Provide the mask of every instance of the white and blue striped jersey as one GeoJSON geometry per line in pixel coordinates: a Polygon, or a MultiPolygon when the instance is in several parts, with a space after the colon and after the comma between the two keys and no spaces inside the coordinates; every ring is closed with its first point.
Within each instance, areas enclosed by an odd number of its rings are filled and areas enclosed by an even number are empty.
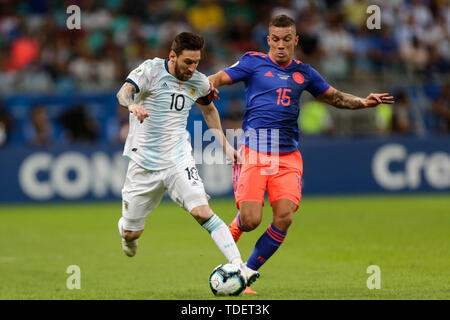
{"type": "Polygon", "coordinates": [[[135,102],[145,108],[149,115],[141,124],[136,116],[130,113],[129,120],[129,131],[126,141],[123,154],[132,159],[141,166],[149,170],[161,170],[175,165],[192,157],[192,149],[189,139],[189,134],[186,128],[187,120],[190,110],[197,99],[209,95],[210,85],[207,77],[196,70],[191,78],[187,81],[181,81],[168,72],[168,60],[153,58],[145,61],[128,75],[126,80],[136,86],[135,102]]]}

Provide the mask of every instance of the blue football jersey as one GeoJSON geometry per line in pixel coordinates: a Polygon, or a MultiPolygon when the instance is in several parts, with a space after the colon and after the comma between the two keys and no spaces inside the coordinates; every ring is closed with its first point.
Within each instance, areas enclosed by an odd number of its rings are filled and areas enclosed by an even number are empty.
{"type": "Polygon", "coordinates": [[[298,120],[300,109],[299,103],[302,92],[306,90],[316,97],[328,90],[330,86],[320,75],[316,70],[309,65],[293,59],[288,66],[282,67],[272,60],[268,54],[257,52],[246,52],[239,61],[230,67],[223,70],[230,78],[233,84],[240,81],[245,81],[246,106],[242,124],[244,132],[239,141],[252,149],[264,152],[274,152],[289,153],[298,150],[299,134],[298,120]]]}

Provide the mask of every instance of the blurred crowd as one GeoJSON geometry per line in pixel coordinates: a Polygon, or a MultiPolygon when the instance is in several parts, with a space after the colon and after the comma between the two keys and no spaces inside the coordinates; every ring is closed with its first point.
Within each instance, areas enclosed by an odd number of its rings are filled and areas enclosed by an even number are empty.
{"type": "MultiPolygon", "coordinates": [[[[359,85],[364,82],[373,90],[391,91],[399,102],[392,108],[387,106],[371,116],[378,132],[419,133],[425,130],[448,133],[450,129],[449,83],[450,65],[450,1],[446,0],[291,0],[269,1],[243,0],[172,0],[135,0],[131,1],[117,0],[27,0],[21,1],[5,0],[0,2],[0,92],[3,96],[25,92],[55,92],[64,93],[88,91],[116,91],[129,72],[143,61],[152,57],[167,57],[172,38],[181,31],[193,31],[204,35],[207,44],[199,70],[209,75],[233,63],[246,51],[252,50],[268,52],[266,40],[268,21],[275,15],[286,14],[297,20],[297,31],[300,37],[296,57],[318,69],[327,80],[338,88],[341,83],[350,92],[367,95],[366,87],[359,85]],[[81,10],[81,29],[69,30],[66,23],[70,14],[65,9],[75,3],[81,10]],[[381,28],[370,30],[367,26],[367,8],[374,4],[380,8],[381,28]]],[[[332,134],[339,131],[339,120],[328,107],[306,100],[305,117],[311,116],[304,125],[314,124],[310,134],[332,134]],[[318,126],[313,119],[319,115],[318,126]]],[[[0,106],[0,138],[14,126],[0,106]]],[[[46,106],[41,106],[31,113],[38,119],[46,106]]],[[[235,118],[239,108],[233,107],[226,117],[235,118]]]]}

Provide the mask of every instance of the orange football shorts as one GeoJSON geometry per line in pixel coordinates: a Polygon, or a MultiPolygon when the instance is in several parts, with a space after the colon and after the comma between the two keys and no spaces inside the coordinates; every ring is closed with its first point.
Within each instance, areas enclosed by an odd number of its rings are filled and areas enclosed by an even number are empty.
{"type": "Polygon", "coordinates": [[[243,201],[252,201],[261,202],[264,206],[264,198],[266,189],[269,197],[270,204],[280,199],[287,199],[297,204],[297,209],[301,199],[301,189],[302,185],[301,181],[303,172],[303,162],[300,152],[272,154],[255,151],[244,145],[239,150],[243,164],[237,164],[233,169],[233,182],[236,205],[239,210],[239,203],[243,201]]]}

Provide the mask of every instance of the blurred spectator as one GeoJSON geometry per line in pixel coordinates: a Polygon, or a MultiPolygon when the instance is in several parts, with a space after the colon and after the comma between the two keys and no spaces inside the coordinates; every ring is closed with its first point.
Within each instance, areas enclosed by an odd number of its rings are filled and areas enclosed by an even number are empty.
{"type": "Polygon", "coordinates": [[[299,39],[298,50],[300,50],[298,57],[308,63],[313,64],[319,63],[320,59],[320,55],[319,36],[317,32],[315,32],[313,28],[314,26],[313,18],[308,15],[298,23],[298,29],[299,39]]]}
{"type": "Polygon", "coordinates": [[[425,31],[423,39],[425,43],[429,46],[435,46],[437,49],[439,55],[444,59],[448,61],[450,60],[450,28],[447,27],[445,18],[443,15],[439,15],[437,19],[437,23],[433,24],[429,24],[429,25],[425,31]]]}
{"type": "Polygon", "coordinates": [[[276,6],[271,10],[271,18],[272,18],[278,15],[282,15],[283,14],[288,16],[295,20],[297,17],[295,9],[292,5],[292,1],[290,0],[281,0],[276,2],[276,6]]]}
{"type": "Polygon", "coordinates": [[[222,118],[223,124],[223,128],[226,129],[239,129],[242,127],[241,125],[243,114],[243,106],[240,98],[239,97],[235,97],[230,100],[229,105],[225,114],[222,118]]]}
{"type": "Polygon", "coordinates": [[[80,83],[93,81],[95,74],[95,62],[91,53],[85,48],[79,48],[78,54],[73,58],[69,64],[68,69],[71,75],[80,83]]]}
{"type": "Polygon", "coordinates": [[[38,42],[36,38],[32,37],[31,33],[28,28],[24,21],[21,21],[19,27],[19,37],[11,43],[11,57],[10,68],[13,70],[18,70],[22,69],[37,59],[40,50],[38,42]]]}
{"type": "Polygon", "coordinates": [[[343,5],[343,9],[349,25],[352,29],[356,30],[360,28],[361,26],[366,24],[367,15],[366,11],[367,7],[372,4],[365,0],[346,0],[343,5]]]}
{"type": "Polygon", "coordinates": [[[225,114],[222,117],[222,126],[228,141],[234,148],[238,149],[239,133],[243,132],[242,131],[242,127],[243,109],[244,109],[242,101],[240,97],[234,97],[230,99],[228,107],[225,114]],[[228,130],[232,130],[231,132],[228,130]]]}
{"type": "Polygon", "coordinates": [[[398,45],[402,47],[412,42],[413,37],[421,37],[420,30],[417,26],[413,16],[410,15],[405,18],[405,21],[399,19],[396,26],[394,30],[394,36],[398,45]]]}
{"type": "Polygon", "coordinates": [[[215,32],[221,29],[225,26],[225,18],[223,9],[218,5],[211,0],[200,0],[189,9],[188,14],[188,21],[195,31],[199,32],[203,34],[210,34],[215,32]]]}
{"type": "MultiPolygon", "coordinates": [[[[269,48],[267,43],[268,27],[270,20],[270,12],[264,8],[261,9],[260,19],[256,20],[254,25],[253,25],[251,37],[254,44],[258,49],[256,50],[263,52],[268,52],[269,48]]],[[[260,5],[264,7],[264,3],[260,5]]],[[[296,32],[298,33],[301,31],[299,30],[296,32]]],[[[237,60],[240,56],[236,57],[237,60]]]]}
{"type": "Polygon", "coordinates": [[[398,134],[409,134],[413,132],[413,124],[409,99],[408,95],[403,91],[395,95],[395,103],[393,111],[392,124],[392,132],[398,134]]]}
{"type": "Polygon", "coordinates": [[[312,100],[302,105],[300,111],[299,121],[300,133],[307,135],[312,135],[331,134],[333,129],[332,121],[326,105],[321,102],[317,100],[312,100]]]}
{"type": "Polygon", "coordinates": [[[328,29],[324,31],[321,37],[321,45],[324,55],[321,60],[322,70],[325,75],[330,78],[336,78],[341,79],[349,75],[350,69],[350,59],[353,53],[353,40],[350,34],[344,29],[343,24],[342,15],[336,12],[328,12],[328,29]]]}
{"type": "Polygon", "coordinates": [[[389,27],[385,26],[379,30],[372,36],[371,45],[368,56],[371,58],[374,65],[374,70],[379,71],[383,71],[389,73],[395,71],[394,67],[398,64],[399,61],[397,53],[398,50],[397,45],[394,39],[391,31],[389,27]]]}
{"type": "MultiPolygon", "coordinates": [[[[253,22],[255,18],[254,10],[249,6],[246,0],[239,0],[225,9],[225,16],[227,23],[224,29],[225,37],[231,40],[231,45],[235,51],[241,53],[248,51],[257,51],[258,49],[252,41],[252,34],[253,22]]],[[[267,24],[265,34],[267,35],[267,24]]]]}
{"type": "Polygon", "coordinates": [[[438,46],[436,45],[431,45],[427,47],[428,60],[425,71],[428,76],[432,78],[433,74],[436,75],[443,74],[441,75],[448,74],[450,71],[450,60],[446,60],[439,52],[438,46]]]}
{"type": "Polygon", "coordinates": [[[3,99],[0,98],[0,147],[6,145],[8,142],[11,131],[13,127],[13,122],[11,117],[9,113],[5,110],[3,102],[3,99]]]}
{"type": "Polygon", "coordinates": [[[442,134],[450,134],[450,82],[447,82],[442,89],[442,93],[440,97],[431,103],[431,114],[433,118],[433,123],[432,130],[437,133],[442,134]]]}
{"type": "Polygon", "coordinates": [[[108,141],[113,144],[117,144],[122,145],[125,143],[128,133],[129,127],[129,111],[125,108],[119,105],[118,105],[116,109],[117,115],[108,120],[107,127],[107,131],[108,141]]]}
{"type": "Polygon", "coordinates": [[[422,73],[425,71],[428,60],[429,55],[428,54],[428,50],[424,44],[417,36],[413,36],[412,41],[410,42],[404,42],[400,48],[400,52],[401,56],[409,70],[413,71],[415,73],[422,73]]]}
{"type": "Polygon", "coordinates": [[[376,52],[371,52],[374,46],[369,31],[365,25],[362,25],[359,29],[355,30],[354,45],[355,58],[353,61],[353,65],[354,71],[353,75],[356,77],[367,77],[375,71],[376,72],[373,59],[379,58],[380,53],[376,52]]]}
{"type": "Polygon", "coordinates": [[[83,142],[93,142],[97,139],[98,135],[98,130],[96,124],[93,119],[91,119],[87,113],[84,105],[79,103],[72,108],[61,115],[60,120],[66,131],[66,135],[70,143],[83,142]]]}
{"type": "Polygon", "coordinates": [[[411,5],[409,8],[410,13],[416,22],[418,28],[423,29],[431,23],[433,18],[430,9],[425,3],[425,1],[421,0],[411,0],[411,5]]]}
{"type": "Polygon", "coordinates": [[[53,128],[51,123],[49,120],[46,107],[42,103],[34,106],[31,112],[31,120],[29,124],[25,128],[25,136],[29,143],[36,146],[49,146],[53,141],[53,128]]]}
{"type": "MultiPolygon", "coordinates": [[[[273,15],[284,13],[296,19],[300,45],[296,48],[296,57],[318,69],[325,79],[341,88],[343,83],[352,91],[366,92],[367,87],[385,82],[389,88],[400,82],[411,92],[422,89],[432,82],[441,88],[450,71],[450,1],[434,0],[293,0],[271,1],[241,0],[172,0],[134,0],[133,5],[123,0],[84,0],[74,2],[81,7],[81,30],[68,30],[66,26],[67,15],[64,9],[72,2],[68,1],[19,1],[5,0],[0,6],[0,93],[23,92],[70,92],[83,90],[94,91],[116,91],[129,71],[147,59],[157,56],[162,58],[166,57],[174,35],[182,31],[195,31],[205,36],[206,44],[199,70],[209,74],[232,64],[246,51],[253,50],[267,52],[268,22],[273,15]],[[371,3],[381,7],[381,30],[370,30],[366,28],[367,8],[371,3]]],[[[429,99],[414,99],[415,116],[440,105],[434,96],[429,99]]],[[[345,125],[335,120],[335,134],[345,125]]],[[[418,98],[425,92],[417,92],[418,98]]],[[[396,123],[397,130],[403,126],[396,123]]],[[[362,114],[357,112],[352,118],[362,114]]],[[[418,124],[411,129],[417,130],[418,124]]]]}
{"type": "Polygon", "coordinates": [[[448,73],[441,66],[447,67],[450,59],[450,11],[448,1],[394,0],[389,2],[378,0],[286,0],[275,2],[256,2],[252,0],[149,1],[136,0],[132,7],[122,0],[93,1],[85,0],[79,2],[82,14],[82,30],[67,30],[65,23],[66,14],[61,9],[69,2],[20,2],[6,1],[0,14],[0,89],[6,91],[12,89],[42,91],[56,90],[67,91],[75,88],[100,89],[115,89],[123,79],[125,71],[134,68],[144,60],[154,56],[165,56],[173,36],[181,31],[195,30],[207,37],[207,48],[204,52],[213,57],[213,65],[224,67],[232,63],[247,50],[267,51],[266,37],[268,20],[274,15],[285,13],[298,20],[297,30],[300,37],[299,56],[315,66],[328,78],[343,79],[351,75],[350,70],[354,63],[355,72],[374,72],[382,69],[389,70],[392,65],[397,68],[397,61],[401,59],[409,71],[433,73],[448,73]],[[382,26],[380,31],[365,29],[367,6],[372,3],[381,6],[382,26]],[[16,74],[12,70],[22,70],[26,75],[16,74]]]}
{"type": "Polygon", "coordinates": [[[377,131],[378,134],[383,135],[391,134],[392,126],[393,110],[392,105],[384,104],[380,104],[375,110],[375,123],[377,131]]]}
{"type": "Polygon", "coordinates": [[[178,34],[182,32],[191,31],[189,25],[186,20],[186,16],[183,8],[176,8],[169,17],[167,21],[162,22],[159,29],[158,36],[159,37],[158,41],[160,44],[164,44],[169,45],[175,37],[178,34]]]}

